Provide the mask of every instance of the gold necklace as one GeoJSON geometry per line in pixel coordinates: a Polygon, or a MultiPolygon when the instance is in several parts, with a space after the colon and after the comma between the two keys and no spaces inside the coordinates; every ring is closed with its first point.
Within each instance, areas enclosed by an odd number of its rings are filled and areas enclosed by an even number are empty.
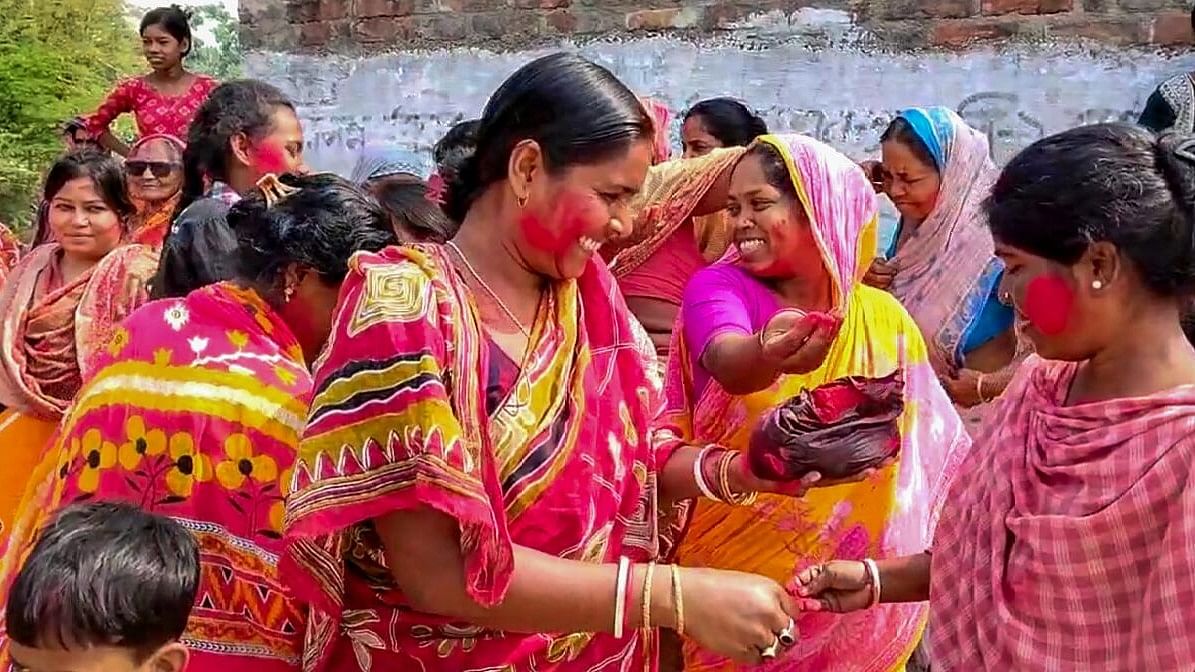
{"type": "Polygon", "coordinates": [[[496,292],[485,282],[469,261],[467,257],[454,241],[450,241],[446,244],[453,249],[464,265],[466,269],[481,287],[496,303],[506,316],[519,330],[529,341],[531,337],[530,332],[522,323],[496,292]]]}

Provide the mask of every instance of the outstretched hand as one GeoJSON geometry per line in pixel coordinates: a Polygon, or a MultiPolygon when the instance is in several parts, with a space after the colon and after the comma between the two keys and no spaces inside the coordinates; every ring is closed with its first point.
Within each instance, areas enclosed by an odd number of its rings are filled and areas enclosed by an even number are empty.
{"type": "Polygon", "coordinates": [[[847,561],[835,560],[808,568],[797,575],[798,606],[803,611],[822,611],[836,613],[846,613],[868,608],[872,599],[871,580],[864,563],[860,561],[847,561]]]}

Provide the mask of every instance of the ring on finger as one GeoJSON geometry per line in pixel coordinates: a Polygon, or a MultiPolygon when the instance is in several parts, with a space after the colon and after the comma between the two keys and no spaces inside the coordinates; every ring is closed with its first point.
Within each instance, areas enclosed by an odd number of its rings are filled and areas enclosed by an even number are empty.
{"type": "Polygon", "coordinates": [[[797,633],[795,621],[791,618],[790,618],[787,626],[778,633],[777,639],[780,644],[786,648],[792,647],[797,642],[797,633]]]}
{"type": "Polygon", "coordinates": [[[776,658],[779,652],[781,646],[781,642],[779,638],[776,638],[771,644],[760,651],[760,657],[764,660],[772,660],[776,658]]]}

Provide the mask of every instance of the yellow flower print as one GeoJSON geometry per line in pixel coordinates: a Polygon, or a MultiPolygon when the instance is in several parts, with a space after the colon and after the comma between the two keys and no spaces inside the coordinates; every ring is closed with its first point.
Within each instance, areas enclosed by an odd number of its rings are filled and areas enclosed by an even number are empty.
{"type": "Polygon", "coordinates": [[[239,350],[243,349],[247,344],[249,339],[248,336],[245,332],[237,330],[232,330],[226,333],[230,343],[239,350]]]}
{"type": "Polygon", "coordinates": [[[240,489],[248,477],[260,483],[270,483],[276,481],[278,474],[277,464],[274,459],[266,455],[253,455],[250,439],[243,434],[237,433],[229,436],[224,443],[224,448],[227,459],[220,462],[216,468],[216,478],[221,485],[230,490],[240,489]]]}
{"type": "Polygon", "coordinates": [[[165,478],[167,486],[173,495],[180,497],[190,497],[196,482],[208,482],[213,477],[213,469],[209,457],[196,450],[192,436],[184,432],[172,434],[169,440],[168,452],[173,464],[165,478]]]}
{"type": "Polygon", "coordinates": [[[124,349],[129,344],[129,332],[123,327],[118,326],[114,331],[108,346],[108,352],[113,357],[118,357],[124,349]]]}
{"type": "Polygon", "coordinates": [[[274,372],[279,381],[289,386],[294,385],[297,376],[291,371],[280,365],[274,367],[274,372]]]}
{"type": "Polygon", "coordinates": [[[159,348],[154,351],[154,364],[161,366],[165,366],[170,364],[172,357],[172,350],[169,348],[162,347],[164,348],[159,348]]]}
{"type": "Polygon", "coordinates": [[[272,529],[280,533],[282,531],[285,511],[285,498],[291,493],[291,483],[295,469],[291,467],[282,472],[278,482],[279,499],[271,505],[269,512],[269,519],[272,529]]]}
{"type": "Polygon", "coordinates": [[[84,434],[80,443],[80,447],[82,458],[82,470],[79,475],[78,486],[81,491],[87,493],[94,493],[98,487],[102,470],[112,468],[117,462],[117,449],[114,443],[103,440],[100,430],[92,428],[84,434]]]}
{"type": "Polygon", "coordinates": [[[148,430],[143,418],[139,416],[132,416],[126,421],[125,428],[127,441],[119,447],[119,462],[127,470],[132,471],[138,467],[145,456],[155,456],[165,453],[167,445],[166,433],[159,429],[148,430]]]}

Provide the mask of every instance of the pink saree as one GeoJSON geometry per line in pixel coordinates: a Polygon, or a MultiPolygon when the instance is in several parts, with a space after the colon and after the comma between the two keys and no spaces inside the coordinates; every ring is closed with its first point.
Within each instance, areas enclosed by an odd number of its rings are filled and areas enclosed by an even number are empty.
{"type": "Polygon", "coordinates": [[[306,618],[277,576],[277,557],[281,551],[282,509],[312,383],[300,350],[288,327],[256,293],[223,282],[194,291],[185,298],[147,303],[117,328],[62,425],[56,448],[39,472],[42,481],[22,507],[19,526],[0,566],[6,574],[19,564],[46,515],[58,508],[79,501],[112,499],[130,501],[149,511],[169,516],[194,533],[201,551],[201,587],[183,641],[192,653],[188,669],[198,672],[285,672],[299,668],[306,618]]]}
{"type": "MultiPolygon", "coordinates": [[[[811,565],[836,558],[892,557],[923,551],[930,541],[948,483],[971,443],[929,364],[926,346],[915,323],[890,294],[860,284],[875,245],[876,209],[873,190],[857,165],[828,146],[801,135],[761,137],[784,157],[793,186],[813,228],[824,263],[834,285],[836,308],[845,314],[842,328],[821,368],[807,374],[781,376],[770,388],[745,396],[733,396],[701,370],[698,355],[707,344],[686,342],[701,329],[685,329],[698,301],[725,300],[727,310],[739,309],[760,296],[775,301],[771,290],[734,265],[734,255],[698,273],[686,294],[667,376],[665,423],[684,443],[715,444],[746,451],[752,430],[767,411],[804,390],[849,375],[880,377],[902,368],[905,381],[905,409],[900,421],[902,444],[898,462],[865,482],[815,490],[798,499],[762,494],[753,506],[737,507],[701,499],[687,511],[683,527],[670,530],[680,543],[673,551],[680,564],[759,573],[793,589],[795,574],[811,565]],[[721,284],[720,295],[704,289],[721,284]]],[[[927,616],[926,604],[891,605],[850,615],[810,614],[799,618],[800,641],[763,669],[778,672],[884,672],[902,670],[919,639],[927,616]]],[[[722,672],[737,669],[733,663],[684,642],[687,672],[722,672]]],[[[746,334],[759,331],[779,306],[778,302],[751,324],[740,325],[746,334]]]]}
{"type": "Polygon", "coordinates": [[[479,322],[470,291],[441,247],[415,244],[357,256],[343,286],[330,342],[316,369],[316,391],[295,471],[295,488],[287,504],[283,573],[295,595],[313,608],[305,669],[341,672],[404,670],[427,672],[530,670],[566,672],[654,670],[657,656],[655,633],[633,632],[621,639],[594,633],[519,634],[498,632],[411,611],[394,581],[370,520],[391,511],[427,505],[458,519],[462,532],[467,591],[480,605],[501,603],[512,575],[514,543],[582,562],[611,563],[624,555],[641,562],[657,555],[655,475],[676,442],[658,445],[648,430],[658,394],[645,373],[651,358],[607,269],[595,258],[581,279],[556,284],[532,331],[529,353],[499,396],[492,396],[494,364],[505,356],[492,345],[479,322]]]}
{"type": "Polygon", "coordinates": [[[1079,364],[1028,358],[1020,368],[986,437],[979,439],[951,488],[934,543],[931,591],[931,649],[935,664],[946,670],[1039,670],[1043,672],[1175,670],[1195,670],[1195,483],[1195,386],[1186,386],[1144,397],[1067,406],[1065,401],[1079,364]]]}

